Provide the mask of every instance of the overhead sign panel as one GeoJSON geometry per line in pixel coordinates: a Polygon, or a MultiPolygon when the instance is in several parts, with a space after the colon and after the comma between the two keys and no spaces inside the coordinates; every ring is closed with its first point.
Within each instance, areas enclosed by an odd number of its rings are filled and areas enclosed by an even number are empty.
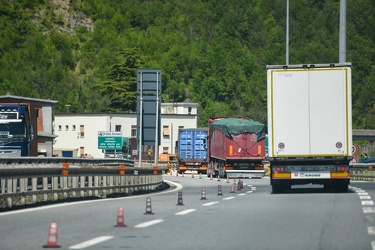
{"type": "Polygon", "coordinates": [[[142,92],[142,95],[153,95],[160,94],[161,92],[161,70],[151,69],[140,69],[138,70],[137,71],[137,92],[139,96],[142,92]]]}
{"type": "MultiPolygon", "coordinates": [[[[161,117],[160,115],[161,107],[160,103],[161,99],[159,96],[159,101],[158,110],[156,110],[157,104],[156,100],[156,96],[143,96],[143,112],[137,112],[137,118],[138,144],[139,146],[140,132],[142,130],[142,145],[155,145],[156,133],[158,133],[158,143],[160,146],[160,131],[161,117]],[[142,115],[142,128],[141,130],[140,125],[141,113],[142,115]],[[158,129],[156,132],[156,124],[157,126],[156,120],[158,117],[158,129]],[[156,115],[158,111],[159,115],[156,115]]],[[[138,95],[137,100],[137,110],[140,110],[140,98],[138,95]]]]}

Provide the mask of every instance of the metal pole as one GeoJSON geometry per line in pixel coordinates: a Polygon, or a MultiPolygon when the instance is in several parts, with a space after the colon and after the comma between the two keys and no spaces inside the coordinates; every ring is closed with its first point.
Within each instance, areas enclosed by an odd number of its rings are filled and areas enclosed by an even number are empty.
{"type": "Polygon", "coordinates": [[[141,167],[142,165],[142,135],[143,119],[143,85],[142,72],[140,72],[140,113],[140,117],[139,122],[140,120],[139,131],[139,151],[138,149],[139,157],[139,165],[137,166],[141,167]]]}
{"type": "Polygon", "coordinates": [[[289,65],[289,0],[287,0],[286,23],[286,65],[289,65]]]}
{"type": "Polygon", "coordinates": [[[154,154],[155,162],[155,166],[158,166],[158,162],[159,142],[159,95],[158,91],[159,85],[159,72],[157,72],[156,79],[157,84],[156,89],[156,113],[155,138],[155,156],[154,154]]]}
{"type": "Polygon", "coordinates": [[[339,63],[343,63],[346,62],[346,0],[340,0],[340,15],[339,40],[339,63]]]}

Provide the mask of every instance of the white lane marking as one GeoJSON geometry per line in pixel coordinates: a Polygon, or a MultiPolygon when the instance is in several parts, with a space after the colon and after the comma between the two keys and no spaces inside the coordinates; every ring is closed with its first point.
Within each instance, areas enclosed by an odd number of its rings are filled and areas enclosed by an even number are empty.
{"type": "Polygon", "coordinates": [[[361,201],[362,205],[374,205],[374,202],[371,200],[364,200],[366,201],[361,201]]]}
{"type": "Polygon", "coordinates": [[[363,212],[366,213],[375,213],[375,207],[363,207],[363,212]]]}
{"type": "Polygon", "coordinates": [[[81,243],[74,245],[68,248],[71,249],[83,249],[100,243],[111,239],[115,236],[101,236],[81,243]]]}
{"type": "Polygon", "coordinates": [[[245,193],[249,194],[253,193],[253,191],[248,191],[245,193]]]}
{"type": "Polygon", "coordinates": [[[364,193],[356,193],[360,196],[364,196],[369,194],[366,192],[362,192],[364,193]]]}
{"type": "Polygon", "coordinates": [[[255,191],[256,189],[256,187],[251,187],[251,190],[255,191]]]}
{"type": "Polygon", "coordinates": [[[214,205],[220,203],[218,202],[210,202],[208,203],[202,204],[202,206],[209,206],[214,205]]]}
{"type": "Polygon", "coordinates": [[[375,241],[372,241],[371,244],[372,250],[375,250],[375,241]]]}
{"type": "Polygon", "coordinates": [[[245,193],[240,193],[242,194],[238,194],[238,196],[243,196],[247,194],[245,193]]]}
{"type": "Polygon", "coordinates": [[[356,192],[357,193],[365,193],[366,191],[361,189],[357,189],[356,192]]]}
{"type": "Polygon", "coordinates": [[[135,228],[144,228],[160,223],[164,221],[163,219],[158,219],[154,220],[146,222],[136,225],[135,224],[135,228]]]}
{"type": "Polygon", "coordinates": [[[230,200],[235,198],[236,197],[233,196],[229,197],[223,198],[223,200],[230,200]]]}
{"type": "Polygon", "coordinates": [[[358,197],[362,200],[371,200],[371,196],[360,196],[358,197]]]}
{"type": "Polygon", "coordinates": [[[368,227],[367,230],[369,235],[375,235],[375,227],[368,227]]]}
{"type": "Polygon", "coordinates": [[[185,210],[175,213],[175,215],[185,215],[190,213],[196,211],[196,209],[189,209],[185,210]]]}
{"type": "Polygon", "coordinates": [[[99,202],[104,202],[113,201],[114,199],[118,200],[133,199],[148,196],[152,196],[173,192],[175,192],[182,189],[182,185],[174,182],[163,179],[164,182],[170,183],[176,186],[176,188],[171,190],[166,191],[147,194],[143,195],[139,195],[127,197],[115,198],[109,198],[97,200],[80,201],[58,204],[51,205],[33,208],[24,209],[20,210],[5,212],[0,213],[0,216],[4,216],[9,215],[23,213],[42,210],[60,207],[69,206],[80,204],[90,203],[99,202]]]}

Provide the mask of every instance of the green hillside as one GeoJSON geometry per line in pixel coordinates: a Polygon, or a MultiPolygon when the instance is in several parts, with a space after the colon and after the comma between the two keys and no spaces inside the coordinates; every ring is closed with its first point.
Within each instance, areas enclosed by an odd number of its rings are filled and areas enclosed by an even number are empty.
{"type": "MultiPolygon", "coordinates": [[[[13,95],[59,100],[55,112],[66,112],[66,103],[71,105],[70,112],[124,112],[136,110],[136,69],[141,68],[158,68],[162,70],[163,102],[199,102],[199,126],[206,126],[208,116],[245,116],[261,122],[266,122],[266,64],[285,64],[285,46],[286,0],[147,0],[90,0],[18,0],[14,1],[0,1],[0,96],[9,92],[13,95]]],[[[375,6],[372,0],[347,0],[347,61],[353,64],[353,127],[375,129],[375,14],[375,6]]],[[[330,63],[338,62],[339,40],[339,14],[340,0],[290,0],[290,35],[289,64],[330,63]]]]}

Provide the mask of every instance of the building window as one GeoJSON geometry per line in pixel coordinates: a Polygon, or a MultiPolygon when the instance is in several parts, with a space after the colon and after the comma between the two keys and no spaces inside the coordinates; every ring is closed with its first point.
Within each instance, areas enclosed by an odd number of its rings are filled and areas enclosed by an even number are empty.
{"type": "Polygon", "coordinates": [[[65,125],[65,130],[68,131],[69,129],[69,125],[65,125]]]}
{"type": "Polygon", "coordinates": [[[163,136],[165,136],[169,137],[170,133],[169,132],[169,126],[165,126],[164,124],[163,129],[163,136]]]}
{"type": "Polygon", "coordinates": [[[120,132],[121,130],[121,125],[115,125],[115,130],[116,132],[120,132]]]}
{"type": "Polygon", "coordinates": [[[188,114],[191,115],[192,109],[192,107],[188,107],[188,114]]]}
{"type": "Polygon", "coordinates": [[[76,125],[72,125],[72,130],[75,131],[76,131],[76,125]]]}
{"type": "Polygon", "coordinates": [[[180,129],[184,129],[184,126],[178,126],[179,131],[180,129]]]}
{"type": "Polygon", "coordinates": [[[62,130],[62,126],[60,125],[58,125],[58,130],[61,131],[62,130]]]}
{"type": "Polygon", "coordinates": [[[83,138],[84,138],[84,125],[80,125],[80,137],[83,138]]]}
{"type": "Polygon", "coordinates": [[[131,137],[133,138],[137,137],[137,125],[132,125],[131,128],[131,137]]]}
{"type": "Polygon", "coordinates": [[[169,147],[163,147],[163,152],[164,154],[168,154],[169,153],[168,150],[169,152],[169,147]]]}
{"type": "Polygon", "coordinates": [[[81,158],[84,154],[84,147],[80,147],[80,156],[81,158]]]}

